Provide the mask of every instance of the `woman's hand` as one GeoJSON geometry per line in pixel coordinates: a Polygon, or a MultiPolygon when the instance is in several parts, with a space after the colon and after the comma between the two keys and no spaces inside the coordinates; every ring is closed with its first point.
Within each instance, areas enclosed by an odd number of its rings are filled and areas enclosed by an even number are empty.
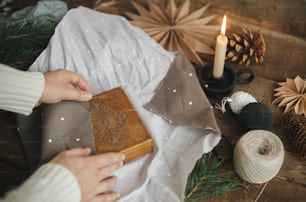
{"type": "Polygon", "coordinates": [[[70,150],[64,151],[57,155],[51,162],[60,164],[66,167],[73,173],[77,180],[79,184],[81,190],[82,196],[82,202],[108,202],[113,201],[118,198],[120,194],[116,192],[109,192],[114,186],[117,180],[116,176],[110,176],[111,173],[117,169],[122,166],[124,158],[124,154],[120,153],[107,153],[98,155],[94,155],[90,156],[90,152],[91,152],[89,148],[75,148],[70,150]]]}
{"type": "Polygon", "coordinates": [[[51,71],[44,74],[45,82],[44,90],[40,99],[38,103],[57,103],[63,100],[87,101],[92,98],[92,94],[89,86],[85,80],[82,76],[76,73],[61,69],[62,70],[51,71]]]}

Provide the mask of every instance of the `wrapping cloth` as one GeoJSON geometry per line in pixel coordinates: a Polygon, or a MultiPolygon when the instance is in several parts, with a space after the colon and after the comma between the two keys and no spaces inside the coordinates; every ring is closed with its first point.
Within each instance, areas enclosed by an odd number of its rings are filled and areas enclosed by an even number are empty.
{"type": "MultiPolygon", "coordinates": [[[[158,115],[144,108],[145,104],[159,108],[158,103],[150,102],[155,93],[155,89],[163,89],[159,85],[165,77],[172,63],[177,56],[173,53],[166,51],[158,44],[141,30],[130,25],[128,21],[123,17],[101,13],[82,7],[70,10],[58,25],[48,46],[31,66],[29,70],[46,72],[52,70],[63,68],[80,73],[89,83],[95,94],[117,87],[122,86],[148,129],[152,135],[154,143],[154,152],[126,164],[114,173],[120,179],[114,190],[121,192],[121,198],[117,201],[144,201],[148,202],[165,201],[182,201],[188,176],[197,161],[203,153],[211,151],[220,141],[220,132],[216,125],[208,125],[201,129],[190,127],[186,125],[175,125],[158,115]]],[[[213,119],[209,103],[203,103],[203,107],[207,110],[207,120],[213,119]]],[[[188,103],[185,113],[187,114],[190,107],[202,107],[188,103]]],[[[57,118],[63,120],[61,124],[65,124],[67,118],[59,116],[57,118]]],[[[193,79],[196,79],[195,72],[189,68],[191,74],[193,79]]],[[[183,89],[189,86],[179,86],[183,89]]],[[[199,98],[196,94],[193,99],[199,98]]],[[[199,95],[205,97],[203,93],[199,95]]],[[[179,68],[183,69],[184,65],[179,68]]],[[[185,90],[182,92],[190,92],[185,90]]]]}
{"type": "Polygon", "coordinates": [[[89,147],[94,154],[95,152],[95,147],[92,124],[91,115],[89,106],[89,102],[84,102],[62,101],[62,102],[55,104],[42,105],[42,115],[43,113],[42,122],[42,135],[42,148],[41,153],[42,162],[48,161],[52,158],[57,154],[66,149],[77,147],[89,147]]]}
{"type": "Polygon", "coordinates": [[[158,87],[151,101],[144,106],[147,109],[163,117],[173,124],[179,124],[201,129],[210,129],[219,131],[212,108],[197,78],[196,72],[193,66],[185,55],[179,52],[175,58],[167,74],[158,87]]]}

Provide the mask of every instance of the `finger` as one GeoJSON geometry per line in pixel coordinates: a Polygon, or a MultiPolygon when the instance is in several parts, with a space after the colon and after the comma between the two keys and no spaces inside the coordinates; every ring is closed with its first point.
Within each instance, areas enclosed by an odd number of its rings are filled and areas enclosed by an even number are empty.
{"type": "Polygon", "coordinates": [[[79,87],[80,88],[85,91],[91,92],[91,90],[88,84],[84,78],[80,75],[76,73],[68,71],[67,70],[68,76],[68,81],[69,83],[79,87]]]}
{"type": "Polygon", "coordinates": [[[112,192],[108,193],[102,194],[96,196],[91,202],[102,202],[100,201],[106,202],[110,202],[114,201],[120,197],[120,193],[116,192],[112,192]]]}
{"type": "Polygon", "coordinates": [[[125,159],[125,155],[122,153],[103,153],[105,154],[101,154],[95,155],[90,157],[92,162],[93,161],[96,164],[97,168],[103,168],[103,167],[118,163],[120,163],[125,159]]]}
{"type": "Polygon", "coordinates": [[[89,156],[91,152],[91,149],[89,148],[74,148],[66,151],[67,155],[72,156],[89,156]]]}
{"type": "Polygon", "coordinates": [[[117,183],[118,179],[116,176],[111,176],[113,177],[110,177],[106,179],[102,180],[96,188],[96,193],[100,193],[99,194],[107,192],[111,190],[112,190],[116,183],[117,183]]]}
{"type": "Polygon", "coordinates": [[[102,168],[100,168],[99,173],[98,175],[99,179],[105,179],[107,177],[113,172],[119,168],[122,167],[123,163],[122,160],[121,162],[109,165],[102,168]]]}

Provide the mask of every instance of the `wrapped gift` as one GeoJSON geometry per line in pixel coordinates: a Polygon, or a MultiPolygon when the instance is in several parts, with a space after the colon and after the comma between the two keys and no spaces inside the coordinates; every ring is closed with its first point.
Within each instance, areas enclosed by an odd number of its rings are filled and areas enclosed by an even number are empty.
{"type": "Polygon", "coordinates": [[[92,100],[89,102],[90,106],[91,115],[93,130],[96,153],[117,152],[121,152],[126,155],[125,162],[129,161],[153,151],[153,142],[150,134],[121,86],[94,96],[92,100]]]}

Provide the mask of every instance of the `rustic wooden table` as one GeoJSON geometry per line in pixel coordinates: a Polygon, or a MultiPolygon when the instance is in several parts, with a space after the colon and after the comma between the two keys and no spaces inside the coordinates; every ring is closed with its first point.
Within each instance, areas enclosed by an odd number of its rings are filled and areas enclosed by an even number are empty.
{"type": "MultiPolygon", "coordinates": [[[[277,82],[282,82],[289,78],[293,79],[298,75],[305,79],[306,75],[306,2],[301,0],[292,2],[281,0],[276,2],[241,0],[233,1],[218,0],[213,2],[211,13],[216,13],[222,15],[226,13],[228,17],[229,26],[233,32],[242,26],[250,27],[254,30],[259,30],[263,33],[267,47],[264,64],[249,65],[254,71],[256,76],[254,81],[245,85],[236,85],[234,91],[242,90],[249,93],[255,97],[257,101],[266,104],[273,113],[274,121],[272,132],[278,135],[283,142],[285,149],[285,159],[282,167],[277,176],[268,182],[264,189],[264,184],[256,185],[243,182],[245,188],[227,193],[220,197],[216,198],[203,199],[202,201],[233,201],[238,202],[255,201],[258,196],[258,200],[263,202],[268,201],[289,202],[294,201],[299,202],[306,201],[306,162],[304,158],[294,153],[281,126],[281,122],[284,108],[279,108],[272,103],[275,91],[273,90],[278,86],[277,82]],[[262,195],[258,194],[263,190],[262,195]]],[[[223,135],[229,140],[231,144],[223,141],[219,144],[216,149],[226,159],[220,169],[235,178],[239,179],[235,172],[232,162],[232,156],[233,148],[238,139],[244,134],[242,127],[236,115],[231,113],[223,114],[220,110],[215,110],[216,118],[223,135]]],[[[236,71],[246,66],[228,64],[236,71]]],[[[220,100],[210,98],[212,104],[220,103],[220,100]]],[[[201,3],[212,2],[203,0],[201,3]]]]}
{"type": "MultiPolygon", "coordinates": [[[[293,152],[289,144],[281,127],[282,110],[271,104],[273,97],[273,90],[276,86],[276,82],[270,79],[267,79],[261,76],[257,75],[255,79],[252,83],[245,85],[237,85],[233,91],[242,91],[247,92],[254,96],[257,100],[259,102],[266,104],[273,113],[274,119],[274,123],[272,132],[278,135],[283,142],[285,149],[285,159],[282,167],[277,176],[267,183],[258,201],[278,201],[283,202],[298,201],[300,202],[305,201],[306,197],[305,193],[306,189],[306,165],[305,158],[303,158],[293,152]]],[[[233,149],[237,141],[244,133],[236,114],[228,112],[224,114],[220,110],[215,110],[216,118],[223,135],[230,143],[223,141],[217,146],[216,150],[225,160],[221,166],[221,171],[236,179],[240,179],[235,172],[232,161],[232,155],[233,149]]],[[[241,181],[246,188],[227,193],[220,197],[215,198],[203,199],[203,201],[244,201],[254,201],[265,184],[256,185],[241,181]]],[[[212,104],[219,102],[215,99],[211,99],[212,104]]]]}

